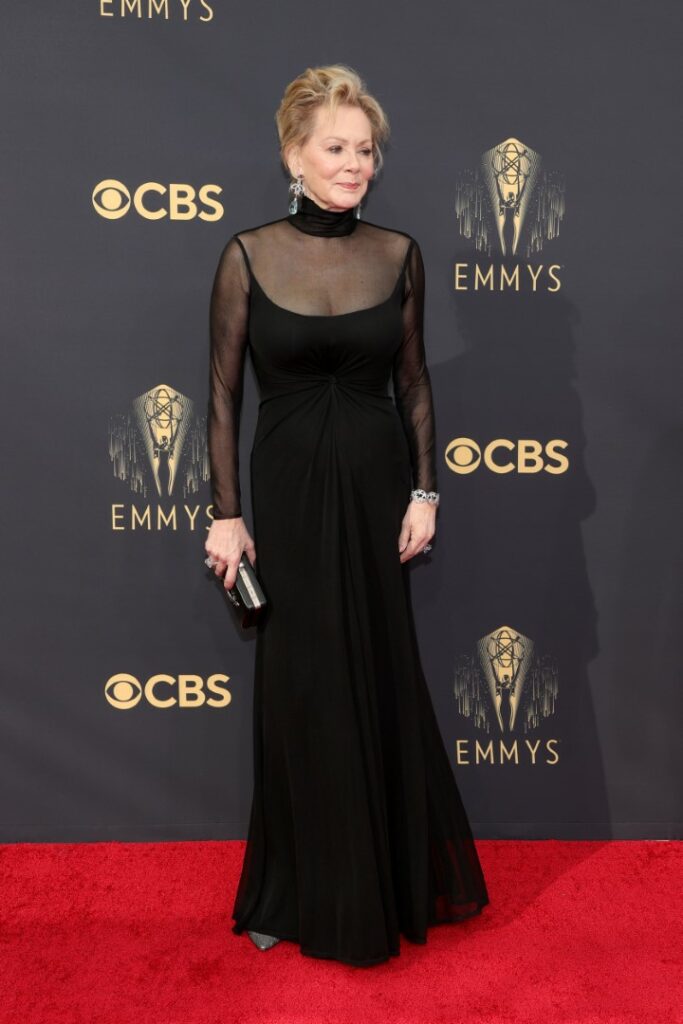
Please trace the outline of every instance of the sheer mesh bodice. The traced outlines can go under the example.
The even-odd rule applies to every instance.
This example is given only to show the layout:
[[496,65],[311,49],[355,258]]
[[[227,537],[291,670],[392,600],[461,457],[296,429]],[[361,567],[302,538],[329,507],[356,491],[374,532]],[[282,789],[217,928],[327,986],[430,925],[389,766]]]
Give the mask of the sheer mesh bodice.
[[414,487],[437,491],[432,396],[423,338],[424,270],[419,244],[407,234],[357,220],[351,210],[342,212],[322,210],[307,196],[299,213],[231,236],[221,255],[213,284],[210,312],[211,344],[208,438],[215,519],[241,516],[238,446],[238,436],[245,354],[249,339],[250,309],[254,294],[275,313],[290,314],[293,329],[299,316],[317,320],[321,341],[329,334],[332,320],[381,309],[400,291],[401,333],[391,366],[394,398],[410,448]]

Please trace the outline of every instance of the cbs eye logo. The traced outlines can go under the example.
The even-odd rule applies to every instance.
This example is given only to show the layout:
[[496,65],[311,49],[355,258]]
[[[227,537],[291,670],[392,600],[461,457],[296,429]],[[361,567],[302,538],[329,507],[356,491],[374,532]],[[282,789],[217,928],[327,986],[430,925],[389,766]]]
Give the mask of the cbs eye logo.
[[198,191],[191,185],[175,183],[165,185],[154,182],[148,182],[138,186],[132,194],[125,184],[115,179],[105,179],[96,185],[91,196],[93,207],[100,216],[108,220],[118,220],[125,216],[132,206],[138,215],[148,220],[159,220],[167,218],[173,221],[186,221],[198,218],[205,221],[217,221],[223,216],[224,208],[217,198],[222,192],[222,187],[212,184],[203,185]]
[[213,708],[226,707],[231,701],[232,695],[225,685],[230,677],[220,674],[214,674],[208,677],[206,681],[198,675],[184,674],[177,677],[161,673],[152,676],[143,684],[133,675],[126,673],[116,673],[106,683],[104,689],[106,699],[111,706],[119,710],[128,710],[139,704],[142,699],[154,707],[162,709],[176,707],[184,708],[199,707],[206,705]]
[[467,475],[478,469],[482,464],[491,472],[502,475],[514,472],[521,474],[534,474],[542,471],[555,475],[565,473],[569,466],[569,459],[559,451],[568,447],[568,442],[558,439],[553,439],[544,445],[533,439],[522,439],[515,441],[504,439],[494,439],[482,449],[478,443],[469,438],[461,437],[450,441],[445,452],[445,460],[449,469],[456,474]]

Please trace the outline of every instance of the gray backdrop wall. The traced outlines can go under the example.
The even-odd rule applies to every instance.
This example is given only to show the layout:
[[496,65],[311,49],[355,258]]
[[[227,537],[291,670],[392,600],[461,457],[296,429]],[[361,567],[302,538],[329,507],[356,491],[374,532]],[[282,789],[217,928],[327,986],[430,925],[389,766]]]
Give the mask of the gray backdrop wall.
[[[215,0],[44,0],[7,9],[3,37],[5,375],[3,657],[0,769],[0,840],[135,840],[245,837],[251,794],[251,683],[255,635],[240,632],[202,563],[210,500],[205,431],[208,372],[208,301],[218,255],[231,233],[287,214],[288,182],[279,165],[274,115],[285,85],[308,66],[342,61],[357,69],[388,112],[393,131],[384,169],[363,207],[366,219],[410,232],[422,246],[427,272],[426,340],[437,416],[441,506],[433,555],[411,563],[411,581],[424,665],[442,731],[477,837],[680,837],[681,406],[679,174],[677,3],[444,3],[246,4]],[[242,480],[250,522],[248,463],[259,393],[248,361],[241,435]]]

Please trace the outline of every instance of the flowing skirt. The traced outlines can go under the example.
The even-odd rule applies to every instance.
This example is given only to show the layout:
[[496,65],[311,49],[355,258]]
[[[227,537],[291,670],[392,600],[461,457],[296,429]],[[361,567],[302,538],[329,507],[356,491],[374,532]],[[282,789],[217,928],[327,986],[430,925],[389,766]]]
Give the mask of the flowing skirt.
[[410,455],[401,421],[391,397],[343,380],[327,379],[262,400],[251,456],[252,501],[257,569],[270,605],[258,628],[253,697],[254,789],[246,850],[233,911],[235,934],[249,929],[297,942],[302,953],[358,965],[373,965],[399,953],[399,932],[415,943],[425,943],[428,925],[462,920],[480,911],[489,901],[472,834],[445,748],[422,669],[412,612],[408,564],[399,561],[398,539],[411,488]]

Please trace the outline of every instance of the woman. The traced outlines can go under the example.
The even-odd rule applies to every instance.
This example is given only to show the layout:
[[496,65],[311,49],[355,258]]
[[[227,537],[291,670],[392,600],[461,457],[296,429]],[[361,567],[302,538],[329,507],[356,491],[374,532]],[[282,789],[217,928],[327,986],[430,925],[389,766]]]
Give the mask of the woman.
[[[211,297],[209,442],[214,518],[205,543],[209,563],[230,589],[243,551],[256,567],[270,605],[257,630],[254,703],[254,791],[247,846],[233,912],[235,934],[245,930],[262,950],[285,938],[298,943],[302,953],[358,965],[376,964],[399,954],[399,935],[424,944],[428,925],[459,920],[480,911],[489,900],[475,847],[423,676],[413,623],[407,562],[431,547],[438,501],[432,399],[422,337],[424,276],[420,247],[410,235],[360,220],[360,205],[383,159],[379,147],[389,134],[386,116],[353,70],[337,65],[307,70],[287,87],[276,117],[283,163],[293,177],[289,215],[234,234],[221,253]],[[246,346],[250,347],[261,398],[250,463],[255,544],[241,515],[237,436]]]

